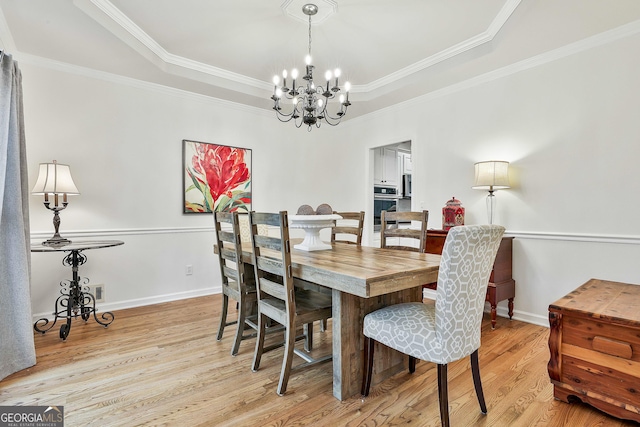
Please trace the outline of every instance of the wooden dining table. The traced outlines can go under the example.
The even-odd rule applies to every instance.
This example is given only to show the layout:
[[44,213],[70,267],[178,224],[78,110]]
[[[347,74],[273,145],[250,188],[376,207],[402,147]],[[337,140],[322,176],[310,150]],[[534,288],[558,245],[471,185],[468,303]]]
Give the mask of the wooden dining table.
[[[396,303],[422,301],[422,284],[436,282],[440,261],[440,255],[334,243],[331,250],[307,251],[293,249],[291,253],[293,274],[296,278],[332,289],[333,395],[340,400],[344,400],[360,393],[363,359],[363,320],[365,315],[379,308]],[[377,343],[373,381],[373,385],[406,368],[408,360],[406,356],[394,350]],[[251,245],[243,244],[243,261],[252,268]],[[299,239],[291,239],[293,245]]]

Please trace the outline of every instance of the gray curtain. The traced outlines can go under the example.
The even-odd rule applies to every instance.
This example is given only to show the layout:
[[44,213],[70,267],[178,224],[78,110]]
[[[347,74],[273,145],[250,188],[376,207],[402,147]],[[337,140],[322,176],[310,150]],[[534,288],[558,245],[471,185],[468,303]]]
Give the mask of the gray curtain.
[[30,239],[28,197],[28,181],[22,98],[21,73],[16,62],[12,59],[11,55],[5,54],[0,63],[1,70],[0,89],[0,380],[15,372],[34,365],[36,361],[32,322],[30,294]]

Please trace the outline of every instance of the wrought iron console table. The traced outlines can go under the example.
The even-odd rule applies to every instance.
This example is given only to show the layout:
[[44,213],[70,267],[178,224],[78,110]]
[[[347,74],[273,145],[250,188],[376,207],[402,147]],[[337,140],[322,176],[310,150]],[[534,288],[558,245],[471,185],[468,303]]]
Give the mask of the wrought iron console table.
[[88,283],[90,279],[80,277],[78,273],[78,267],[87,261],[87,256],[82,251],[116,246],[124,244],[124,241],[110,240],[102,241],[77,241],[61,246],[47,246],[39,244],[31,244],[31,252],[67,252],[61,263],[72,268],[72,279],[60,282],[60,296],[56,299],[53,323],[49,325],[50,321],[46,318],[42,318],[34,323],[34,329],[43,334],[54,327],[58,319],[66,319],[66,323],[60,326],[60,338],[66,340],[71,328],[71,320],[79,315],[86,323],[92,314],[96,322],[105,327],[111,324],[114,319],[113,313],[109,312],[102,313],[99,320],[95,304],[95,298],[84,285]]

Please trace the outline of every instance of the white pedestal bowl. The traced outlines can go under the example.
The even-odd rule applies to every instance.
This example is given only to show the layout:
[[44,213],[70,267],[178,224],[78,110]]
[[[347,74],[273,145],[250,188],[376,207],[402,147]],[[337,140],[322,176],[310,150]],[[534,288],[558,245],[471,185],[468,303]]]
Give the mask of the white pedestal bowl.
[[304,229],[305,233],[305,237],[302,243],[293,246],[294,248],[300,250],[309,251],[328,250],[332,248],[330,244],[322,242],[319,234],[321,229],[334,227],[335,223],[334,221],[342,219],[341,215],[333,214],[328,215],[289,215],[290,224],[290,228]]

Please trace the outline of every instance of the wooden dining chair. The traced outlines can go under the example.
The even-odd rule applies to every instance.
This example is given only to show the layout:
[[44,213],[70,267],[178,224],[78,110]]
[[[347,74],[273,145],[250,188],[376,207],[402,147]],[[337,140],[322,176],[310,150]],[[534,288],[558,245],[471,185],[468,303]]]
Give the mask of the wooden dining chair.
[[[277,394],[281,396],[286,392],[288,381],[292,370],[293,354],[300,356],[306,362],[294,367],[296,369],[331,360],[332,354],[314,360],[306,351],[295,348],[297,327],[308,325],[308,330],[311,335],[313,322],[331,317],[331,296],[311,290],[295,287],[293,277],[291,261],[291,246],[289,238],[288,217],[286,210],[277,214],[250,212],[249,219],[252,230],[253,261],[257,288],[258,314],[258,334],[252,367],[253,372],[258,370],[263,352],[273,349],[272,347],[264,348],[265,323],[270,319],[285,326],[285,337],[284,354]],[[256,228],[262,224],[278,229],[278,237],[259,235]]]
[[[414,251],[424,253],[426,248],[427,223],[428,219],[428,211],[424,210],[420,212],[403,212],[381,211],[381,229],[380,233],[381,241],[381,248]],[[412,228],[414,222],[418,223],[419,229]],[[414,245],[408,245],[409,241]]]
[[332,213],[342,216],[342,220],[337,220],[335,226],[331,230],[331,243],[343,243],[361,245],[362,241],[365,211],[355,212],[339,212],[335,211]]
[[449,427],[447,369],[448,363],[470,356],[472,375],[476,393],[482,414],[487,412],[479,370],[478,351],[481,339],[481,325],[488,282],[497,251],[505,229],[497,225],[454,226],[449,232],[443,250],[439,270],[435,303],[406,303],[391,305],[367,314],[364,319],[363,332],[365,336],[362,393],[366,397],[369,393],[373,369],[373,355],[376,341],[409,356],[409,373],[415,372],[416,358],[437,363],[440,411],[442,427]]
[[[248,275],[245,271],[245,265],[241,258],[242,249],[238,213],[215,212],[214,215],[218,256],[222,281],[222,308],[217,337],[217,342],[222,339],[225,327],[233,324],[237,324],[235,337],[231,352],[233,356],[237,355],[241,341],[256,336],[257,326],[257,304],[256,287],[252,268],[247,270]],[[238,313],[237,321],[227,322],[227,317],[229,306],[229,297],[237,302]],[[244,334],[247,328],[251,329],[254,333]]]

